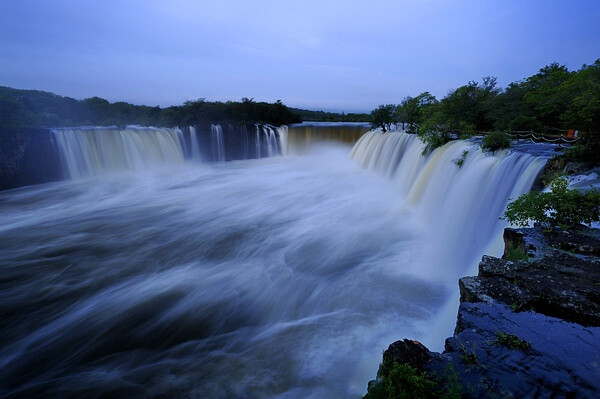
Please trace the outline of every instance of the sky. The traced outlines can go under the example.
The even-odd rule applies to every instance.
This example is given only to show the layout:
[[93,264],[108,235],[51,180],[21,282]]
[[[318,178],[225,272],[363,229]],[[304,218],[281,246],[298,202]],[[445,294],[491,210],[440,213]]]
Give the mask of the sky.
[[543,66],[557,61],[573,71],[600,58],[600,0],[363,0],[221,0],[215,1],[193,0],[0,0],[0,86],[42,90],[79,99],[95,96],[138,104],[169,106],[200,98],[210,101],[237,101],[244,97],[270,102],[281,100],[288,106],[320,110],[367,112],[383,103],[398,103],[405,97],[429,91],[439,99],[472,80],[479,81],[485,76],[496,76],[501,87],[534,74]]

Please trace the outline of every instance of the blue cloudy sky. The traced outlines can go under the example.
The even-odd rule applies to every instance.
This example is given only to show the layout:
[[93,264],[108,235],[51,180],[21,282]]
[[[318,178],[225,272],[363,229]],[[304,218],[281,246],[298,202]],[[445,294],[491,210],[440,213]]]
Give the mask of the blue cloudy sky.
[[398,103],[403,97],[429,90],[440,99],[454,88],[487,75],[496,76],[502,86],[534,74],[540,67],[555,61],[575,70],[600,58],[600,0],[594,0],[363,0],[252,0],[196,0],[101,0],[1,0],[0,5],[0,85],[49,91],[80,99],[97,95],[113,101],[166,106],[197,98],[225,101],[248,97],[270,102],[280,99],[289,106],[344,111],[367,111],[382,103]]

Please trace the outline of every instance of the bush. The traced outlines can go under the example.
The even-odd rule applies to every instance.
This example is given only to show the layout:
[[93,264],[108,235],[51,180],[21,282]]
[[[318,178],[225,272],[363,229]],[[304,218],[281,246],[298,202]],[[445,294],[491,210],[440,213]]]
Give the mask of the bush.
[[488,152],[495,152],[496,150],[509,148],[511,144],[511,139],[509,135],[505,133],[501,132],[493,132],[488,134],[483,138],[481,146],[482,150]]
[[453,161],[460,169],[463,166],[467,156],[469,152],[468,150],[464,150],[459,158],[453,160]]
[[573,146],[564,150],[565,157],[568,161],[579,162],[591,162],[595,164],[600,164],[600,139],[596,138],[596,136],[589,136],[583,138]]
[[420,372],[416,369],[406,363],[394,363],[387,376],[377,385],[371,389],[364,398],[367,399],[399,399],[403,398],[410,399],[417,399],[434,398],[437,396],[435,391],[437,383],[429,379],[426,374]]
[[444,145],[450,141],[450,137],[446,134],[434,132],[429,132],[424,134],[420,134],[419,136],[421,140],[425,145],[421,155],[425,156],[431,153],[435,149]]
[[523,195],[509,204],[502,218],[517,226],[527,226],[531,222],[538,222],[545,223],[565,229],[571,228],[579,224],[589,224],[600,220],[600,190],[591,190],[584,193],[577,190],[567,190],[568,181],[564,178],[560,177],[551,182],[551,192],[533,192]]

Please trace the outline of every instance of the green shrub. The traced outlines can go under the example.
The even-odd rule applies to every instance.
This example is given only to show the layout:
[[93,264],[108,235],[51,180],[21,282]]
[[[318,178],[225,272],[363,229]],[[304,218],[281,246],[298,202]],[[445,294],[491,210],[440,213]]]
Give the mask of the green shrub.
[[431,153],[435,149],[444,145],[452,139],[447,134],[436,132],[426,132],[428,133],[420,134],[419,136],[421,140],[425,145],[421,155],[425,156]]
[[458,375],[452,363],[449,363],[445,370],[443,374],[444,380],[443,387],[442,391],[439,396],[444,399],[460,399],[462,392],[463,388]]
[[436,386],[435,382],[428,379],[424,374],[420,373],[414,368],[409,365],[404,363],[405,364],[395,364],[395,365],[390,372],[385,382],[386,390],[391,398],[428,398],[432,397]]
[[551,186],[552,192],[533,192],[523,195],[509,204],[502,218],[517,226],[527,226],[531,222],[542,222],[565,229],[571,228],[579,224],[588,224],[593,222],[600,221],[600,190],[591,190],[584,193],[577,190],[567,190],[567,179],[560,177],[552,181]]
[[477,356],[476,351],[476,346],[474,345],[472,350],[467,349],[463,344],[461,348],[460,360],[462,364],[466,365],[468,369],[477,368],[482,367]]
[[564,150],[564,154],[565,158],[569,161],[576,162],[591,162],[596,164],[600,164],[600,139],[595,138],[595,136],[592,138],[585,138],[581,140],[571,147]]
[[418,371],[418,370],[406,363],[397,363],[395,362],[387,374],[380,383],[370,389],[364,399],[410,399],[433,398],[437,397],[436,392],[436,382],[428,378],[426,374]]
[[483,138],[481,146],[482,150],[488,152],[495,152],[496,150],[509,148],[511,144],[511,139],[509,135],[505,133],[501,132],[493,132],[488,134]]

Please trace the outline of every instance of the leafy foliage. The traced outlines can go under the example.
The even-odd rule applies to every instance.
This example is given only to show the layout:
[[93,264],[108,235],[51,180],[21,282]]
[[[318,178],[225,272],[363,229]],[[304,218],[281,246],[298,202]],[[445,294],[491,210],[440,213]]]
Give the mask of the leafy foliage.
[[490,152],[494,152],[500,149],[506,149],[510,147],[511,141],[510,137],[508,134],[501,132],[492,132],[483,137],[481,147],[483,151]]
[[463,388],[460,382],[458,374],[452,364],[448,364],[444,371],[438,374],[429,374],[418,370],[407,363],[399,363],[395,361],[388,365],[381,377],[381,381],[377,384],[370,386],[367,393],[364,397],[366,399],[387,399],[406,398],[425,399],[429,398],[460,399]]
[[442,146],[449,142],[451,138],[448,134],[440,132],[429,132],[419,135],[425,146],[422,151],[422,155],[427,155],[437,148]]
[[403,99],[400,105],[396,106],[395,117],[397,121],[407,125],[408,131],[410,133],[416,132],[418,126],[422,124],[429,114],[429,110],[437,103],[435,96],[428,92],[424,92],[415,97],[408,96]]
[[551,181],[551,192],[532,192],[521,196],[509,204],[502,218],[517,226],[527,226],[531,222],[542,222],[565,229],[571,228],[581,223],[586,224],[600,220],[600,190],[591,190],[584,193],[578,190],[567,190],[567,180],[561,177]]
[[413,398],[420,399],[437,397],[435,389],[437,384],[423,373],[406,363],[394,363],[392,367],[382,381],[372,389],[365,395],[365,399],[406,399]]
[[390,129],[392,123],[396,123],[395,113],[396,107],[391,104],[386,105],[381,105],[377,108],[371,112],[371,123],[374,128],[381,127],[384,133],[385,132]]
[[452,161],[460,168],[462,168],[463,165],[469,152],[468,150],[464,150],[459,158],[458,158]]
[[417,132],[427,145],[427,153],[450,140],[477,132],[502,131],[534,131],[540,133],[566,134],[567,129],[577,129],[583,138],[581,142],[566,153],[573,160],[600,163],[600,59],[591,65],[583,65],[579,71],[570,71],[564,66],[555,63],[542,67],[536,74],[521,81],[511,83],[504,89],[497,87],[496,78],[489,76],[483,78],[481,82],[472,81],[450,92],[439,101],[427,91],[416,97],[406,97],[396,107],[394,119],[407,126],[409,132]]

